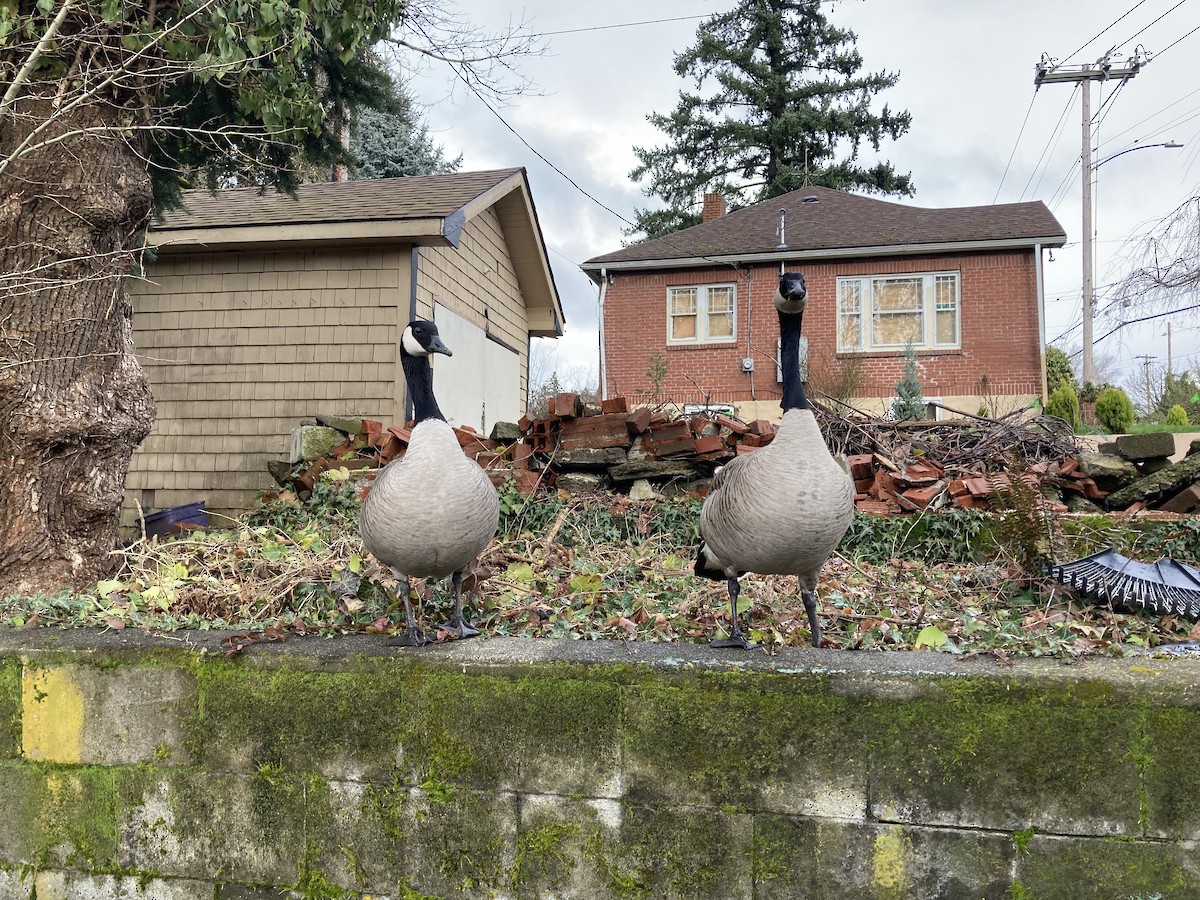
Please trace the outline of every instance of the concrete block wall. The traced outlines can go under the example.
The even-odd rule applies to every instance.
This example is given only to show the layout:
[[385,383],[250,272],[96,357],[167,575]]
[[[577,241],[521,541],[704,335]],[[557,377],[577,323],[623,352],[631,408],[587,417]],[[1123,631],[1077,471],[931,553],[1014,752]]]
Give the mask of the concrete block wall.
[[491,639],[403,652],[386,647],[383,638],[297,639],[223,658],[216,634],[169,641],[123,635],[10,630],[0,639],[0,898],[395,898],[721,898],[959,898],[1200,897],[1200,662],[1184,660],[1020,661],[1009,667],[933,653],[861,654],[806,649],[730,656],[703,647]]
[[[680,403],[701,403],[708,392],[713,402],[744,404],[755,414],[763,404],[776,407],[781,396],[774,359],[779,324],[772,300],[778,283],[778,264],[735,270],[729,267],[644,273],[615,271],[605,294],[606,365],[609,396],[647,391],[652,385],[645,374],[652,358],[662,353],[669,367],[662,392]],[[924,395],[972,404],[965,411],[974,414],[980,401],[980,376],[987,375],[989,392],[1023,407],[1042,390],[1035,261],[1033,252],[992,252],[953,255],[789,264],[806,275],[810,301],[804,319],[813,383],[820,382],[822,371],[852,361],[859,369],[861,381],[857,402],[873,411],[887,406],[873,401],[895,396],[895,386],[904,374],[904,358],[899,352],[836,352],[836,284],[840,276],[955,271],[961,272],[961,349],[918,351]],[[736,339],[733,343],[687,346],[666,345],[666,299],[668,286],[735,283],[737,291]],[[748,355],[756,361],[753,376],[742,371],[741,360]]]

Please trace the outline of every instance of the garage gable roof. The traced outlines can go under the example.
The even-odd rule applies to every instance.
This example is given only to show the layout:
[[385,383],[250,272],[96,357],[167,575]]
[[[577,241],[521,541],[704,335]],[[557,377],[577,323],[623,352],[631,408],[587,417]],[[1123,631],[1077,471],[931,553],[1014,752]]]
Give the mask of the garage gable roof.
[[464,224],[480,213],[495,206],[519,284],[529,309],[545,309],[552,324],[546,334],[562,334],[563,312],[525,170],[521,167],[495,170],[300,185],[295,197],[273,190],[246,188],[210,192],[205,190],[184,192],[182,209],[164,212],[152,225],[147,238],[159,254],[350,244],[368,244],[381,241],[431,246],[458,246]]

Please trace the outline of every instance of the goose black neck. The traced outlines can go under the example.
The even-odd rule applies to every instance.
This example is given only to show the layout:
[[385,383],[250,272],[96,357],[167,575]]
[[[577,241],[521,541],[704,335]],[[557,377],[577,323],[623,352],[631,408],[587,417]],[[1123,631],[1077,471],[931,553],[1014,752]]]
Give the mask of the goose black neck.
[[428,419],[446,420],[438,405],[432,388],[432,369],[428,358],[414,356],[402,351],[401,362],[413,408],[414,425]]
[[781,365],[783,381],[783,393],[781,407],[785,412],[791,409],[807,409],[811,408],[802,383],[799,361],[799,355],[802,315],[779,312],[781,344]]

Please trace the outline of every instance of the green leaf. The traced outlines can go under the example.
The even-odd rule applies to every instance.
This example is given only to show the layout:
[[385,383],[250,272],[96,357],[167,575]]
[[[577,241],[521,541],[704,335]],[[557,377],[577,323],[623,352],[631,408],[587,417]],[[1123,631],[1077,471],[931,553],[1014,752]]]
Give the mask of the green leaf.
[[595,573],[580,574],[569,581],[569,587],[572,593],[593,593],[599,590],[602,586],[602,579],[600,575]]
[[357,555],[352,555],[348,561],[348,567],[353,574],[360,574],[362,570],[362,559]]
[[129,588],[127,584],[119,580],[103,580],[97,583],[96,589],[98,594],[102,597],[107,597],[114,592],[123,591]]
[[525,583],[532,581],[534,576],[532,566],[528,563],[513,563],[508,566],[506,574],[509,579],[520,582]]
[[936,649],[941,647],[946,644],[949,639],[947,635],[934,625],[927,625],[922,630],[918,636],[914,646],[918,648],[926,646]]

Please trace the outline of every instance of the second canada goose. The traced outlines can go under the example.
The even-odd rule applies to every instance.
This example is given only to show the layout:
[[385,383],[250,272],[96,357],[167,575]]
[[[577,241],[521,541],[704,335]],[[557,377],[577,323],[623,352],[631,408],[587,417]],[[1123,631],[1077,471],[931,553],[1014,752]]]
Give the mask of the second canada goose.
[[462,607],[462,572],[488,546],[498,526],[499,502],[497,491],[482,468],[464,454],[455,434],[439,408],[432,390],[431,353],[452,354],[439,337],[435,324],[418,320],[406,326],[400,344],[401,363],[413,405],[414,424],[406,454],[386,465],[378,475],[364,503],[360,519],[360,532],[365,548],[397,575],[405,607],[406,631],[388,643],[418,647],[428,642],[414,618],[410,601],[409,577],[440,578],[452,575],[456,609],[450,625],[459,638],[473,637],[479,632],[464,622]]
[[819,571],[841,539],[853,516],[854,486],[848,472],[831,455],[819,429],[800,377],[799,354],[802,317],[807,301],[805,279],[801,273],[783,273],[774,300],[780,318],[783,420],[773,441],[755,452],[736,458],[715,472],[701,512],[700,531],[702,542],[694,569],[699,576],[726,581],[730,600],[732,626],[729,638],[711,641],[711,646],[753,648],[740,629],[737,616],[738,578],[745,573],[798,575],[800,595],[808,616],[814,646],[821,646],[821,630],[817,619],[815,591]]

